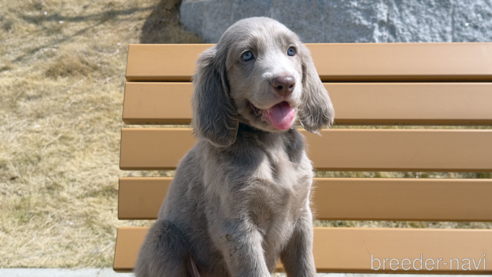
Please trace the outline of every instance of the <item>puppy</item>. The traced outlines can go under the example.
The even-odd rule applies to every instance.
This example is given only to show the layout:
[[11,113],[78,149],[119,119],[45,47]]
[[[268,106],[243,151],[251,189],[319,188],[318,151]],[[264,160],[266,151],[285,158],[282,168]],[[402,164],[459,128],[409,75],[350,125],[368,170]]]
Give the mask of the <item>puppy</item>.
[[136,277],[180,276],[239,276],[271,276],[280,257],[288,276],[315,276],[316,272],[312,251],[313,232],[310,205],[310,193],[313,175],[312,165],[305,152],[303,136],[292,126],[298,120],[307,131],[315,133],[333,123],[334,113],[333,106],[312,62],[309,51],[294,33],[275,20],[260,17],[241,20],[230,27],[223,35],[218,44],[205,51],[200,57],[194,78],[193,115],[192,125],[199,140],[178,165],[175,176],[155,223],[150,229],[140,251],[135,269]]

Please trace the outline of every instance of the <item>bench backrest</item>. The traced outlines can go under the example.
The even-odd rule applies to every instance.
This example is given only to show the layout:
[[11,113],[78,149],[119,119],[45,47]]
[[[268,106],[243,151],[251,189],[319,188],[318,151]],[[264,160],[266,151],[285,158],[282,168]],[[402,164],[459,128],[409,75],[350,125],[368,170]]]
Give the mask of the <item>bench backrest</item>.
[[[330,94],[336,111],[336,129],[322,131],[320,137],[303,131],[309,145],[308,154],[316,169],[322,171],[373,171],[492,172],[492,130],[485,128],[398,128],[403,125],[492,125],[492,43],[439,43],[435,44],[308,44],[319,74]],[[317,178],[313,204],[317,219],[332,220],[411,220],[434,221],[492,221],[492,179],[330,178]],[[492,241],[492,232],[484,230],[455,230],[352,228],[315,228],[315,257],[318,270],[330,272],[371,272],[371,255],[381,258],[418,258],[421,252],[429,258],[483,258],[484,254],[492,256],[492,243],[483,248],[483,241]],[[190,100],[193,88],[190,82],[199,53],[212,45],[131,45],[129,51],[123,118],[125,124],[189,124],[192,116]],[[167,128],[124,128],[122,132],[120,168],[124,170],[174,170],[178,162],[196,141],[189,127]],[[120,179],[118,219],[155,219],[172,178],[145,178],[128,177]],[[119,228],[114,268],[118,271],[131,270],[140,244],[146,232],[145,228]],[[344,125],[385,125],[385,128],[339,128]],[[440,272],[460,272],[442,266]],[[484,271],[492,272],[490,264]],[[392,271],[386,263],[386,271]]]

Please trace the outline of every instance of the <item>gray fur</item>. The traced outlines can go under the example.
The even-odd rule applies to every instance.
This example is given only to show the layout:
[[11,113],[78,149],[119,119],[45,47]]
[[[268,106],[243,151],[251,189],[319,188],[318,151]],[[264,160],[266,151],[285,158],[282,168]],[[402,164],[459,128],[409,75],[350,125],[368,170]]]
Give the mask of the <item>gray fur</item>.
[[[200,140],[185,156],[179,164],[173,181],[159,213],[158,220],[151,228],[140,251],[135,270],[136,277],[177,276],[197,276],[192,273],[195,264],[200,276],[271,276],[279,257],[282,261],[288,276],[315,276],[315,267],[312,252],[313,235],[310,196],[313,173],[311,164],[304,151],[304,138],[294,127],[284,131],[276,130],[270,122],[255,116],[252,105],[260,109],[266,109],[285,100],[291,105],[308,131],[315,132],[333,122],[333,107],[312,63],[307,49],[299,40],[297,36],[277,21],[266,18],[251,18],[239,21],[226,31],[217,45],[204,52],[198,61],[198,67],[194,80],[195,89],[193,99],[193,124],[195,133]],[[272,79],[287,72],[295,77],[296,85],[291,95],[282,97],[276,94],[271,84]],[[239,60],[245,50],[254,51],[256,59],[253,63]],[[288,46],[294,46],[298,53],[294,56],[286,56]]]

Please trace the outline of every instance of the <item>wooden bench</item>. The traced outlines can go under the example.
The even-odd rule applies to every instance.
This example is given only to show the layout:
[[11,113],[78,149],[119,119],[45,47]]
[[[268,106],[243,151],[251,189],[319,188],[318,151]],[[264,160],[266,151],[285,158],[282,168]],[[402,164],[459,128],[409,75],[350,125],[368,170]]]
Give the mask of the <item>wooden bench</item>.
[[[440,43],[436,44],[308,44],[319,74],[329,93],[336,109],[336,125],[492,125],[492,43]],[[322,137],[302,131],[306,137],[309,157],[318,171],[492,172],[492,130],[488,128],[445,128],[385,128],[381,129],[341,128],[322,131]],[[319,228],[315,231],[314,252],[318,272],[338,272],[477,273],[492,273],[492,229],[342,228]],[[317,220],[483,221],[492,221],[492,179],[384,178],[317,178],[313,201]],[[190,124],[191,115],[192,76],[198,54],[212,45],[131,45],[129,50],[123,119],[126,124]],[[196,141],[190,128],[124,128],[122,132],[120,168],[124,170],[174,170],[178,162]],[[120,178],[118,219],[155,219],[172,178],[128,178]],[[131,271],[147,228],[118,228],[114,268],[118,272]],[[413,261],[423,256],[423,269],[418,272],[419,260],[411,267],[405,259]],[[465,259],[470,259],[471,272],[461,270],[468,267]],[[452,258],[459,259],[459,271],[454,259],[451,269],[449,263]]]

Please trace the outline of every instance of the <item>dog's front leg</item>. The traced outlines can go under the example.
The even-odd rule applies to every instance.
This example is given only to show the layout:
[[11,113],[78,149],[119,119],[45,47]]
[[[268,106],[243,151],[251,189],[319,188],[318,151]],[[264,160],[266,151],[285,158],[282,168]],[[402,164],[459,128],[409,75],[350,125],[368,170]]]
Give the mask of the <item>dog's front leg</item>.
[[253,224],[246,222],[234,222],[234,224],[229,224],[225,227],[221,237],[223,254],[228,266],[230,272],[233,277],[270,277],[271,275],[265,261],[263,248],[262,247],[262,236],[255,226]]
[[292,235],[286,247],[281,254],[281,260],[288,277],[312,277],[316,276],[316,270],[312,251],[313,239],[313,235],[312,214],[308,207],[307,209],[297,221]]

